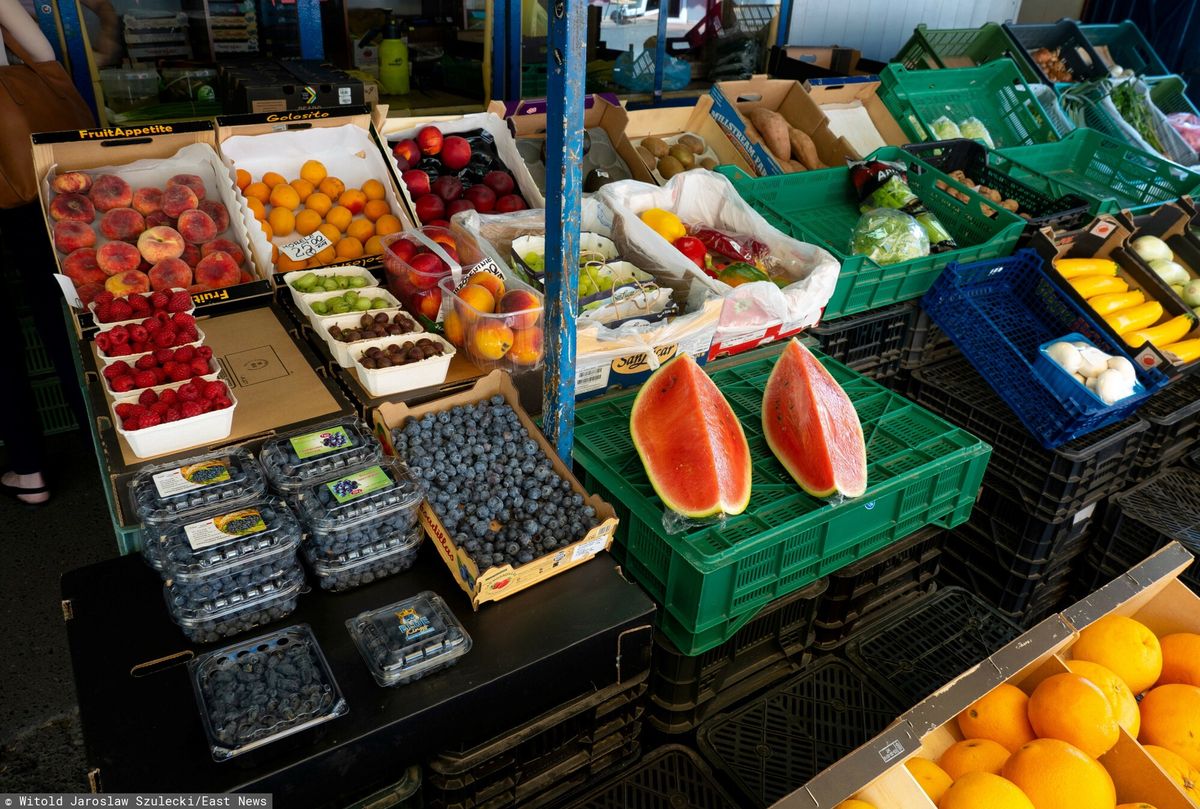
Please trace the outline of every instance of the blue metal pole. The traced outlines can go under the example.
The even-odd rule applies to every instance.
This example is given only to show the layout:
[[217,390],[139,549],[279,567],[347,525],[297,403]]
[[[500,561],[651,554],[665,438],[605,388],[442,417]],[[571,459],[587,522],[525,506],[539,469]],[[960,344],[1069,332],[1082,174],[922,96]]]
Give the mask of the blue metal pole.
[[56,59],[63,59],[62,46],[60,39],[57,18],[55,17],[53,5],[49,0],[38,0],[34,6],[39,25],[43,33],[51,44],[55,52]]
[[665,65],[667,30],[667,21],[669,13],[669,0],[659,0],[654,70],[654,79],[653,98],[656,103],[661,100]]
[[779,12],[779,20],[776,39],[776,46],[781,47],[785,46],[787,42],[791,16],[793,7],[793,0],[780,0]]
[[66,56],[73,82],[83,99],[96,114],[98,111],[85,40],[86,33],[81,18],[77,0],[68,0],[57,3],[62,34],[62,38],[66,48]]
[[298,17],[299,44],[301,58],[308,59],[324,59],[323,32],[319,0],[296,0],[296,9]]
[[573,440],[575,381],[576,319],[578,312],[578,270],[581,217],[581,168],[583,156],[586,28],[586,0],[551,0],[549,11],[547,110],[546,189],[545,321],[544,326],[546,365],[543,384],[543,425],[564,462],[570,463]]
[[522,15],[522,0],[506,0],[505,12],[507,19],[505,27],[507,39],[505,50],[506,66],[506,90],[503,100],[508,101],[522,100],[522,68],[523,56]]
[[506,60],[507,38],[506,25],[508,0],[494,0],[492,8],[492,16],[491,89],[490,98],[493,100],[508,101],[506,84],[507,78],[507,64]]

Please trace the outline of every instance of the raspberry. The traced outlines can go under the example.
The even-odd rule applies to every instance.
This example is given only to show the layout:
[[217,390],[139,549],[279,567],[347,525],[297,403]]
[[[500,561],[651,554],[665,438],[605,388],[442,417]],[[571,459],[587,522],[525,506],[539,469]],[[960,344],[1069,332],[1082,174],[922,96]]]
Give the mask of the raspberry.
[[110,382],[113,391],[120,393],[127,392],[135,388],[135,383],[134,377],[130,375],[124,375],[114,379]]
[[142,325],[143,325],[148,334],[152,335],[163,327],[163,322],[157,318],[147,318]]
[[176,328],[184,328],[195,325],[195,319],[192,315],[184,313],[173,314],[171,321]]
[[173,389],[166,389],[160,393],[159,397],[160,401],[166,402],[167,404],[172,406],[178,403],[179,399],[177,391]]
[[95,342],[98,349],[106,354],[112,345],[111,337],[108,332],[101,332],[95,336]]
[[117,377],[133,372],[128,363],[122,360],[114,363],[106,367],[102,372],[104,376],[110,380]]
[[209,361],[201,358],[196,358],[191,362],[190,367],[193,374],[198,374],[202,375],[210,373]]
[[203,397],[206,385],[209,383],[199,375],[193,375],[190,381],[197,389]]
[[190,366],[182,364],[176,363],[169,373],[169,376],[172,382],[183,382],[189,378],[191,374]]
[[223,396],[212,399],[211,403],[212,403],[213,409],[225,409],[232,406],[231,400]]
[[135,386],[139,388],[147,388],[157,384],[157,378],[151,371],[146,370],[137,372],[134,376]]
[[178,342],[183,343],[196,342],[199,338],[198,330],[194,327],[187,327],[179,333]]
[[146,407],[150,407],[155,404],[158,400],[157,394],[151,390],[144,390],[138,398],[138,403]]
[[141,429],[141,419],[137,416],[130,416],[123,419],[122,428],[126,431],[131,431]]
[[181,418],[181,414],[178,408],[171,407],[167,409],[166,413],[163,416],[163,422],[172,422],[177,421]]
[[211,381],[204,384],[203,393],[205,398],[211,400],[225,395],[226,391],[226,387],[224,383],[219,381]]
[[112,304],[116,298],[109,290],[104,290],[97,295],[93,300],[98,304]]
[[131,403],[125,402],[116,405],[114,409],[117,416],[123,419],[137,412],[137,406]]
[[165,415],[169,407],[165,402],[157,401],[150,406],[150,411],[161,416]]
[[132,343],[127,346],[128,353],[133,354],[139,354],[148,351],[151,347],[149,343],[145,341]]
[[142,325],[138,324],[131,326],[128,330],[130,341],[135,343],[140,342],[145,342],[150,338],[147,329]]
[[213,404],[211,400],[202,399],[197,402],[201,408],[202,413],[206,413],[210,412],[213,408]]
[[197,401],[201,395],[200,391],[193,383],[189,382],[182,385],[178,388],[178,394],[180,398],[186,402],[192,402]]
[[118,326],[108,331],[109,338],[113,346],[124,345],[129,342],[130,336],[128,329],[122,326]]
[[171,323],[171,315],[167,312],[156,312],[154,315],[154,319],[158,320],[161,324],[165,325]]
[[105,323],[111,322],[115,319],[112,315],[112,304],[102,304],[95,307],[95,317],[98,322]]
[[135,366],[138,370],[151,370],[157,366],[158,362],[153,353],[148,353],[136,359]]
[[166,329],[162,329],[154,334],[153,341],[155,345],[164,348],[169,348],[175,343],[175,332]]
[[156,426],[162,423],[162,418],[160,414],[155,412],[149,412],[139,418],[141,428]]
[[133,311],[128,301],[121,299],[117,299],[111,305],[112,320],[119,321],[132,319],[133,315]]
[[166,372],[160,367],[151,368],[151,372],[156,377],[156,384],[161,384],[168,379]]
[[124,344],[118,345],[113,344],[109,350],[105,352],[108,357],[126,356],[134,353],[129,346]]
[[184,418],[191,418],[202,414],[203,411],[200,404],[194,401],[185,401],[182,405],[180,409],[181,416]]
[[138,316],[149,313],[151,309],[150,303],[147,298],[140,295],[135,295],[128,298],[132,311]]
[[185,346],[179,348],[174,351],[174,357],[175,361],[183,363],[191,362],[194,359],[196,352],[194,347],[185,345]]
[[159,291],[155,291],[149,298],[149,302],[153,310],[160,311],[166,309],[169,302],[169,297],[165,292]]
[[161,348],[155,350],[153,355],[156,362],[161,365],[165,365],[174,360],[174,354],[172,350],[168,348]]
[[171,312],[184,312],[192,307],[192,300],[190,294],[184,291],[171,293],[166,309]]
[[213,354],[211,347],[202,345],[196,348],[197,355],[204,359],[210,359]]

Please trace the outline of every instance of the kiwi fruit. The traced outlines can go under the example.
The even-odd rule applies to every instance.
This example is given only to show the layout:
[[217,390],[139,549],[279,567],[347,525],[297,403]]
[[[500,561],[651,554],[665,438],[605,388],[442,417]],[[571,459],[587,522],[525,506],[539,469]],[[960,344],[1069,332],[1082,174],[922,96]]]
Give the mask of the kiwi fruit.
[[669,156],[673,157],[683,166],[685,170],[692,168],[695,162],[695,155],[688,147],[677,144],[669,148]]
[[655,168],[656,162],[655,156],[647,149],[643,146],[639,145],[636,150],[646,167],[651,170]]
[[662,139],[654,137],[648,137],[643,139],[640,145],[651,153],[654,157],[659,158],[666,156],[668,153],[668,146]]
[[657,167],[659,174],[665,179],[669,179],[675,175],[683,172],[685,168],[680,161],[673,156],[667,155],[658,160]]
[[694,155],[698,155],[704,152],[705,146],[703,142],[696,136],[689,133],[681,136],[677,141],[677,145],[681,145],[691,150]]
[[705,157],[700,160],[699,164],[701,167],[711,171],[715,169],[718,165],[718,161],[711,157]]

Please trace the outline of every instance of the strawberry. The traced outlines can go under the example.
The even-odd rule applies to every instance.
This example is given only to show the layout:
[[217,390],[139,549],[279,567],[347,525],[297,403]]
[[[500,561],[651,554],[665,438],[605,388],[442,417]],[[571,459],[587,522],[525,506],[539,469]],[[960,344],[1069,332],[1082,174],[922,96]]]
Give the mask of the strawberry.
[[146,407],[149,407],[155,404],[159,400],[155,392],[151,390],[144,390],[138,398],[138,403]]
[[202,414],[203,411],[200,404],[195,401],[185,401],[181,406],[180,413],[183,418],[191,418]]
[[195,348],[191,346],[186,345],[174,350],[174,357],[175,361],[183,363],[189,363],[194,359],[196,352]]
[[135,381],[133,376],[129,375],[124,375],[111,380],[110,384],[114,392],[121,393],[127,392],[133,390],[135,386]]
[[202,375],[210,373],[209,360],[197,358],[190,363],[190,367],[193,374],[198,374]]
[[152,309],[156,311],[161,311],[167,309],[170,298],[164,291],[156,291],[148,298]]
[[[147,388],[157,384],[157,379],[153,372],[148,370],[137,372],[134,376],[135,386],[139,388]],[[155,400],[158,400],[156,395]]]
[[184,312],[192,308],[192,300],[190,294],[185,291],[178,291],[170,294],[168,302],[165,309],[170,312]]

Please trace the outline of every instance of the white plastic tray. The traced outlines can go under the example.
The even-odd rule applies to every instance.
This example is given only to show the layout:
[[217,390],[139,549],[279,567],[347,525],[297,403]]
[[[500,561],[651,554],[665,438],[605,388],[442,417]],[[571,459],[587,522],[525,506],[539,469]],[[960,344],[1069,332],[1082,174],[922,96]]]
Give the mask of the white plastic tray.
[[[329,329],[335,325],[342,327],[351,326],[357,326],[362,313],[332,317],[326,317],[321,325],[320,334],[326,342],[332,355],[342,368],[350,368],[354,366],[354,359],[353,350],[361,346],[369,347],[372,340],[381,339],[395,340],[405,338],[401,335],[387,338],[370,338],[366,340],[349,343],[336,340],[330,336]],[[383,310],[374,310],[373,314],[384,313],[391,318],[394,314],[403,312],[414,321],[415,329],[407,334],[411,335],[424,334],[424,330],[417,319],[400,308]]]
[[441,357],[433,357],[417,362],[397,367],[382,369],[366,369],[359,360],[362,351],[373,346],[381,347],[410,339],[398,337],[377,338],[352,344],[354,365],[360,384],[373,397],[385,396],[440,384],[445,381],[451,361],[456,351],[451,343],[434,334],[420,335],[442,345],[446,351]]
[[231,390],[228,394],[232,404],[229,408],[211,411],[198,416],[131,431],[124,430],[114,410],[116,402],[109,403],[114,427],[119,435],[125,439],[134,455],[140,458],[147,458],[181,450],[190,447],[214,443],[231,435],[234,415],[238,402]]
[[291,286],[292,282],[301,276],[311,273],[319,277],[336,276],[361,276],[366,278],[368,282],[367,286],[359,289],[378,287],[379,281],[368,271],[360,267],[350,266],[341,266],[343,267],[306,269],[289,272],[282,276],[295,305],[299,308],[303,309],[302,299],[305,294],[319,294],[317,293],[302,293]]

